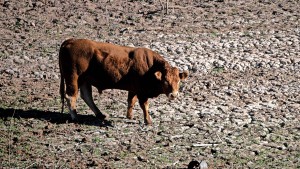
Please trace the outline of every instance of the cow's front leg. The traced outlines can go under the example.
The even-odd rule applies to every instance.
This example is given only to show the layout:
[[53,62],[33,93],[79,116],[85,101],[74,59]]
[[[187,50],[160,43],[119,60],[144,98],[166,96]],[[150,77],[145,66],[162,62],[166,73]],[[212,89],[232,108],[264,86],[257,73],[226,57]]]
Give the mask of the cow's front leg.
[[139,99],[139,103],[143,111],[144,116],[144,120],[145,124],[150,125],[152,124],[152,122],[151,118],[149,114],[149,105],[148,98],[141,97],[137,98]]
[[128,119],[133,119],[133,108],[137,100],[137,95],[135,93],[129,92],[128,93],[128,98],[127,102],[128,101],[127,116]]

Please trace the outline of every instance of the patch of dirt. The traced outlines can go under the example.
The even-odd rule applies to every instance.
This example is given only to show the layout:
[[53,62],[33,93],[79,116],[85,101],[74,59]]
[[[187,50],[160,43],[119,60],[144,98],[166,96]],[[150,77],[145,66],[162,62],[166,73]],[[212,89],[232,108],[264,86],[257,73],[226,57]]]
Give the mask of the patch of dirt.
[[[152,0],[138,1],[133,0],[125,1],[114,0],[77,2],[72,1],[4,1],[0,2],[0,39],[0,167],[6,168],[186,168],[191,160],[206,161],[210,168],[300,168],[300,95],[300,81],[299,12],[300,8],[297,1],[274,1],[262,0],[255,2],[213,0],[209,1],[180,1],[174,0],[169,2]],[[191,76],[182,84],[180,97],[170,103],[164,95],[150,101],[150,109],[153,122],[153,126],[144,126],[142,112],[138,105],[134,108],[135,118],[131,120],[126,119],[126,104],[127,92],[116,90],[105,90],[103,94],[93,93],[95,102],[100,109],[110,114],[111,118],[104,122],[99,121],[81,100],[77,101],[81,119],[76,123],[71,122],[68,112],[60,113],[61,106],[59,92],[58,50],[62,41],[70,37],[91,39],[124,45],[143,46],[149,47],[165,55],[167,60],[180,67],[189,69]]]

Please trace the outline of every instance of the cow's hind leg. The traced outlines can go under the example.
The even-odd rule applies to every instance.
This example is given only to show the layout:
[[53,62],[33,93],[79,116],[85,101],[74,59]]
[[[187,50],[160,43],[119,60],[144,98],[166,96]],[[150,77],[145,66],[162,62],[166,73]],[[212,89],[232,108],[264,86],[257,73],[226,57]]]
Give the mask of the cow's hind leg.
[[72,120],[78,120],[77,118],[76,103],[77,98],[77,94],[75,95],[71,95],[67,94],[66,97],[68,107],[70,112],[69,112],[71,116]]
[[85,83],[80,86],[80,93],[81,97],[85,102],[91,109],[94,113],[95,113],[96,117],[100,118],[102,120],[106,119],[107,117],[108,119],[108,115],[103,113],[98,109],[93,100],[92,95],[92,86],[86,83]]
[[76,105],[76,101],[78,96],[78,89],[77,80],[77,76],[70,78],[66,79],[66,96],[67,103],[70,113],[72,120],[78,120],[77,117]]
[[135,93],[129,92],[128,93],[128,98],[127,102],[128,101],[127,116],[128,119],[133,119],[133,114],[132,112],[134,105],[137,101],[137,95]]

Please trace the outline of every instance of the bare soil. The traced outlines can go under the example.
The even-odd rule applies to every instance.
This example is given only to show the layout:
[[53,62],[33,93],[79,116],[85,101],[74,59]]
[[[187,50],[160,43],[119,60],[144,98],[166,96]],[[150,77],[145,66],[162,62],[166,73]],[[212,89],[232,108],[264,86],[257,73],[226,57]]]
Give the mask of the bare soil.
[[[191,160],[206,161],[209,168],[300,168],[300,46],[299,13],[300,9],[298,1],[269,0],[249,1],[212,0],[208,1],[170,1],[167,6],[166,1],[148,0],[135,0],[121,1],[117,0],[97,1],[2,1],[0,7],[0,143],[0,168],[186,168]],[[79,119],[77,123],[72,122],[68,112],[60,113],[61,103],[59,91],[58,49],[61,43],[70,37],[91,39],[125,45],[150,47],[163,54],[167,53],[166,59],[181,68],[186,67],[190,72],[190,77],[181,85],[181,96],[170,103],[164,95],[151,100],[150,109],[153,122],[153,126],[144,126],[142,112],[137,104],[134,110],[135,116],[134,120],[126,119],[126,100],[127,92],[116,90],[106,90],[103,94],[93,93],[95,102],[100,109],[111,115],[109,121],[99,121],[82,101],[78,98]],[[234,52],[225,53],[223,59],[216,59],[219,52],[235,50],[235,47],[219,48],[222,41],[234,41],[240,38],[247,41],[239,44],[243,50],[237,51],[253,54],[263,51],[263,55],[255,55],[255,62],[245,57],[234,56]],[[192,44],[203,43],[202,46],[193,48]],[[253,39],[260,40],[260,44],[251,43]],[[242,63],[231,67],[234,61]],[[198,67],[209,63],[207,68]],[[202,54],[208,58],[197,58]],[[210,63],[210,56],[216,60]],[[204,49],[200,54],[198,49]]]

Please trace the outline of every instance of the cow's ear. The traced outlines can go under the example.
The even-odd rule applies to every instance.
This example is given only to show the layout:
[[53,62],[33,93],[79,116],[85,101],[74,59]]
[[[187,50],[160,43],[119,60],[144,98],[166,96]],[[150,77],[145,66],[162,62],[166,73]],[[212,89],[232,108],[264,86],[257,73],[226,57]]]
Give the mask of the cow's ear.
[[188,71],[183,71],[185,72],[179,73],[179,76],[182,81],[183,80],[187,78],[188,76]]
[[162,73],[159,71],[158,71],[154,73],[156,74],[155,75],[156,79],[161,80],[162,76]]

